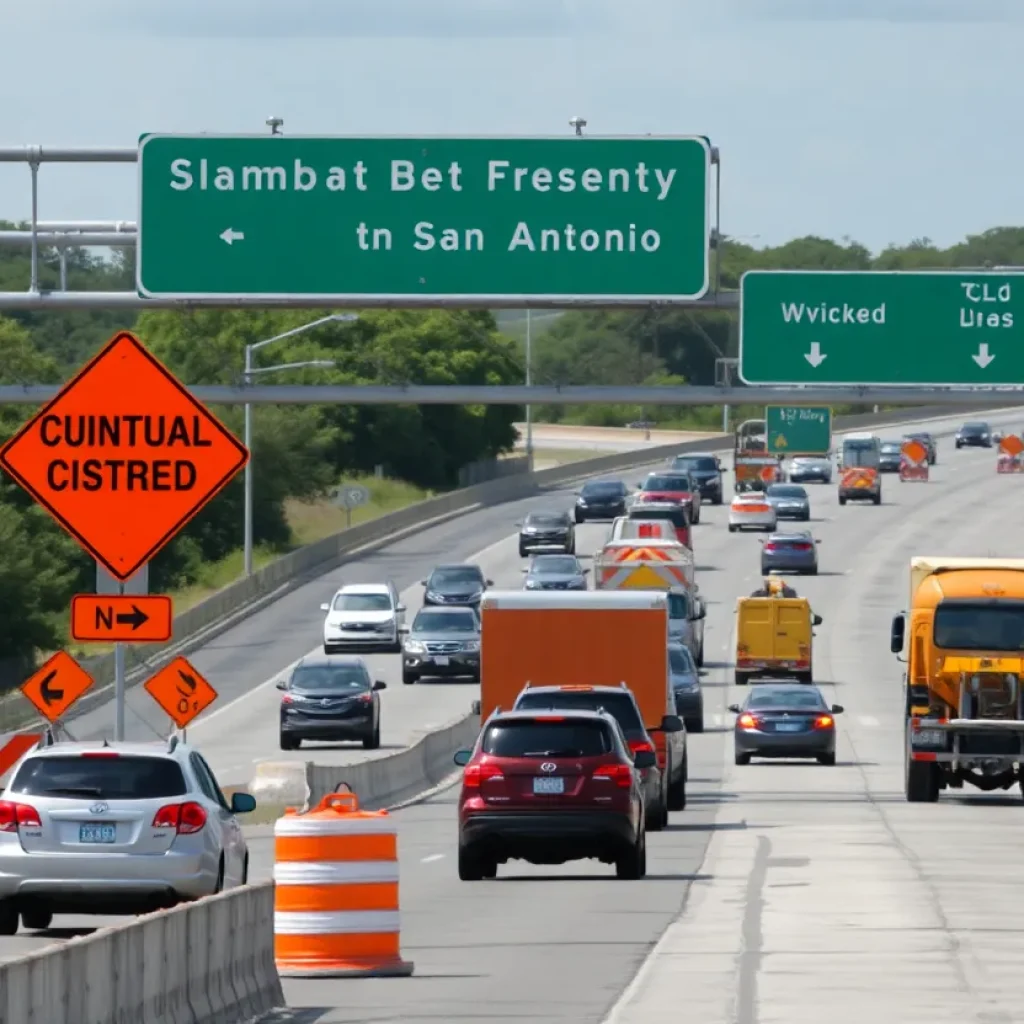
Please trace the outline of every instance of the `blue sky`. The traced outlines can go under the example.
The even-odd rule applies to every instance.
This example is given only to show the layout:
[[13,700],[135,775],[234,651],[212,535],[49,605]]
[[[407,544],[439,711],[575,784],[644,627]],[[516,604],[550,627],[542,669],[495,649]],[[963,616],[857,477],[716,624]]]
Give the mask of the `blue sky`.
[[[131,146],[142,131],[262,132],[267,115],[284,116],[286,132],[301,134],[567,134],[569,117],[582,114],[595,134],[708,134],[723,154],[722,230],[759,246],[806,234],[855,238],[873,249],[927,235],[943,246],[996,225],[1024,223],[1024,140],[1019,103],[1024,91],[1024,0],[377,0],[1,0],[3,146],[30,144]],[[135,219],[137,186],[132,166],[46,166],[41,173],[40,216],[46,219]],[[30,212],[27,167],[0,164],[0,217],[21,218]]]

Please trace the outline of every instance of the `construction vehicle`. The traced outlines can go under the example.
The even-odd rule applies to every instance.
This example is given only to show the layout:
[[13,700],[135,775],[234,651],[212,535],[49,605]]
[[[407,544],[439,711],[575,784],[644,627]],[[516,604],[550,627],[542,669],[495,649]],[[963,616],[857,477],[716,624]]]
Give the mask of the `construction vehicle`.
[[845,505],[850,500],[867,500],[876,505],[881,504],[881,477],[880,468],[882,440],[871,433],[854,433],[843,436],[840,455],[840,477],[838,489],[838,500],[840,505]]
[[1024,792],[1024,559],[919,557],[911,559],[908,611],[893,617],[890,649],[905,662],[905,794],[909,802],[935,802],[943,788],[962,789],[965,783],[983,791],[1008,790],[1016,781]]
[[736,494],[752,490],[764,490],[773,483],[782,482],[784,478],[781,457],[768,455],[767,447],[766,422],[763,418],[740,422],[734,433],[734,477]]
[[631,589],[650,590],[696,589],[694,557],[692,551],[676,540],[652,536],[609,540],[593,559],[595,588],[625,590]]

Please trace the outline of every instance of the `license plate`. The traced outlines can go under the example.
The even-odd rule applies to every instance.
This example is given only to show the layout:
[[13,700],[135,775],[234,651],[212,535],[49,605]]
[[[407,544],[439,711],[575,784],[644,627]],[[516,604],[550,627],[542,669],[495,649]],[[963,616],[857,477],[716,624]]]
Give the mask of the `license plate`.
[[803,730],[803,723],[778,723],[776,726],[776,730],[782,732],[795,732]]
[[80,824],[80,843],[114,843],[116,839],[116,826],[112,824],[98,823]]
[[560,794],[564,793],[564,779],[560,777],[539,777],[533,779],[533,792],[536,794]]
[[434,664],[438,666],[448,666],[450,662],[450,658],[447,656],[442,656],[434,656]]
[[939,746],[943,745],[945,740],[944,733],[940,730],[934,730],[924,729],[912,734],[912,745]]

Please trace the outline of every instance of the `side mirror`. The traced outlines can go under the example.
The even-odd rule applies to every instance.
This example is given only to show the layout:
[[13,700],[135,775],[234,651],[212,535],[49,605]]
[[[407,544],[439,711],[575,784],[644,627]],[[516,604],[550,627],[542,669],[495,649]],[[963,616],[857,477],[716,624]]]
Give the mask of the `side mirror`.
[[662,718],[660,729],[666,733],[677,733],[684,731],[684,725],[682,720],[679,716],[673,715],[667,715]]
[[232,814],[240,814],[249,813],[255,810],[257,805],[255,797],[248,793],[244,792],[234,792],[231,798],[230,807]]
[[453,759],[455,764],[461,767],[465,766],[471,758],[472,754],[471,750],[460,750],[455,753]]
[[815,626],[822,624],[823,620],[821,616],[817,614],[812,615],[812,624]]
[[403,612],[407,611],[407,607],[403,604],[399,603],[396,607],[396,612]]
[[727,710],[738,715],[741,711],[741,705],[733,703],[735,704],[729,704]]
[[322,603],[320,606],[320,610],[324,612],[330,611],[330,603]]
[[519,571],[523,574],[527,574],[529,571],[529,567],[524,567]]
[[522,522],[516,522],[514,525],[518,528],[522,528],[523,524]]
[[833,704],[830,709],[833,714],[841,714],[845,711],[844,706],[837,704]]
[[900,614],[893,617],[891,628],[890,648],[892,653],[897,654],[901,653],[904,645],[906,620],[904,614]]
[[287,689],[287,681],[281,680],[275,684],[275,688],[279,690],[283,691]]
[[379,691],[383,690],[387,688],[386,682],[379,680],[374,682],[372,689],[375,691]]
[[482,712],[482,706],[480,700],[474,700],[471,704],[471,713],[473,714],[480,715]]
[[590,570],[589,568],[585,567],[581,567],[581,575],[585,575],[589,574]]
[[424,587],[428,586],[427,585],[427,579],[426,581],[425,579],[420,581],[420,585]]
[[641,750],[634,753],[634,766],[639,770],[645,770],[653,768],[657,765],[657,759],[656,754],[651,751]]
[[485,581],[486,587],[490,587],[494,586],[494,581],[490,579],[486,579]]

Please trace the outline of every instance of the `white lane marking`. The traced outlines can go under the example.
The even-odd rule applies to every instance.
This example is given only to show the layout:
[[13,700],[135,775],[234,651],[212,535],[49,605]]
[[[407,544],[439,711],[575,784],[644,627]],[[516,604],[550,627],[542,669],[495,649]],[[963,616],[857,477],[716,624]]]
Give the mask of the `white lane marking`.
[[873,716],[862,715],[857,718],[860,725],[873,728],[879,726],[880,724],[879,720]]
[[444,858],[446,855],[442,853],[430,855],[421,859],[421,863],[428,863],[435,862]]

